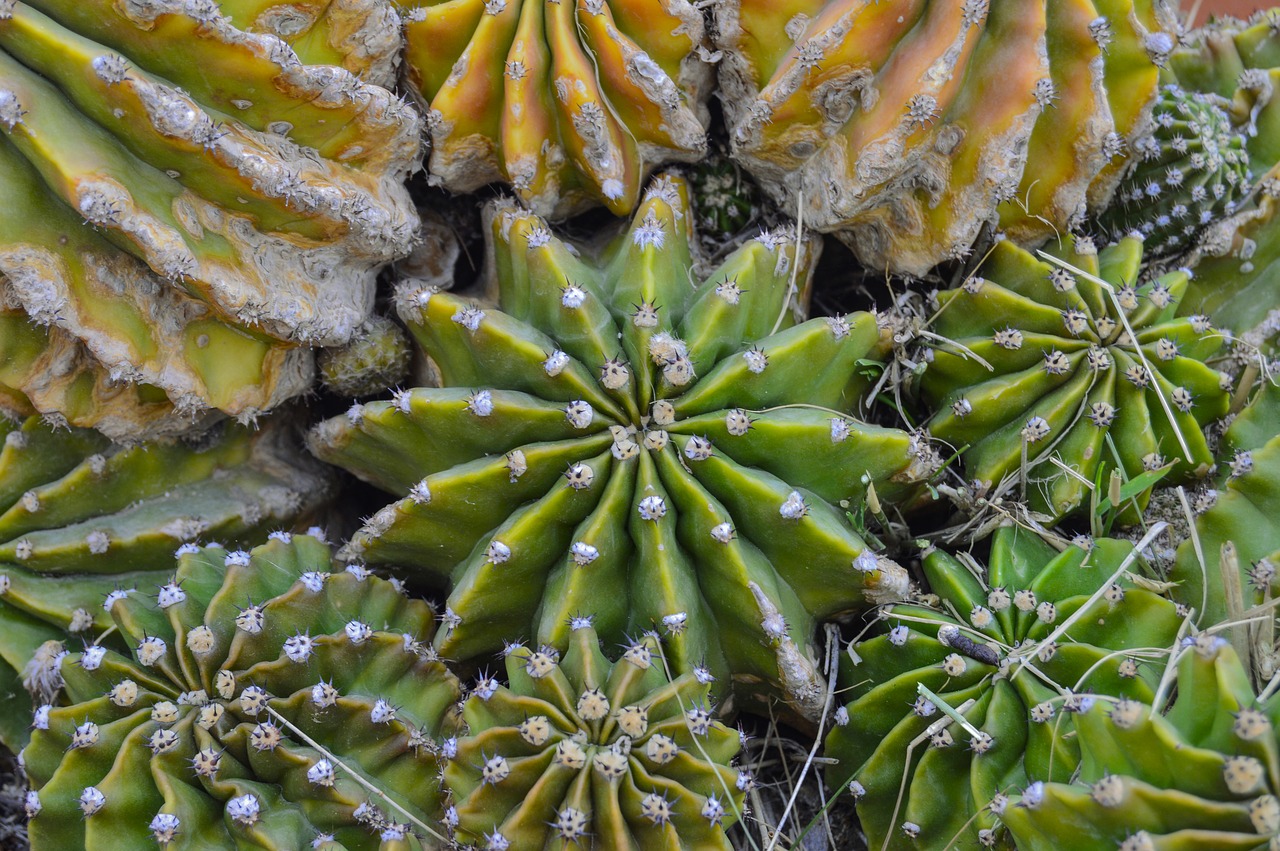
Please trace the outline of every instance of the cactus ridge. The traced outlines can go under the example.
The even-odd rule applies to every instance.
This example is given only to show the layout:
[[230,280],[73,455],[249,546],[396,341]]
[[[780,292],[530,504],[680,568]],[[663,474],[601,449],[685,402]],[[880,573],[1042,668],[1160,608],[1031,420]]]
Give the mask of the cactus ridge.
[[581,844],[606,851],[643,847],[675,849],[731,849],[723,830],[739,819],[751,776],[728,765],[739,750],[739,734],[712,719],[709,681],[688,672],[671,680],[657,636],[651,633],[628,643],[616,664],[605,657],[590,617],[574,616],[566,653],[514,643],[504,650],[509,686],[483,676],[462,705],[466,734],[447,744],[452,752],[445,769],[445,781],[454,799],[446,817],[462,842],[489,849],[524,851]]
[[[759,696],[778,695],[811,720],[820,712],[821,682],[813,643],[816,621],[902,593],[907,579],[901,567],[871,551],[835,506],[861,504],[870,482],[889,500],[934,470],[932,452],[912,434],[864,424],[847,414],[865,386],[857,364],[885,351],[875,317],[867,313],[802,321],[813,254],[810,242],[772,233],[747,241],[702,285],[690,281],[690,215],[683,181],[658,179],[627,230],[597,260],[552,236],[540,218],[508,206],[494,211],[492,227],[500,310],[452,293],[404,289],[400,313],[441,374],[443,387],[400,391],[392,400],[360,405],[312,432],[313,452],[404,498],[377,513],[344,549],[349,556],[372,563],[410,565],[452,588],[436,647],[445,657],[474,660],[521,633],[563,648],[571,612],[592,610],[606,642],[655,628],[665,635],[668,659],[677,673],[703,667],[717,678],[716,694],[724,697],[740,676]],[[608,604],[600,603],[601,587],[614,589]]]
[[[1047,260],[1041,261],[1005,240],[996,245],[984,264],[962,286],[939,294],[941,308],[933,330],[950,342],[939,345],[920,385],[935,412],[927,426],[933,436],[964,450],[965,472],[980,490],[1001,489],[1006,479],[1024,479],[1029,505],[1057,520],[1088,507],[1091,485],[1105,493],[1113,469],[1125,482],[1170,464],[1169,483],[1205,476],[1214,462],[1203,428],[1227,413],[1227,378],[1204,362],[1220,350],[1224,339],[1204,316],[1176,317],[1179,303],[1188,288],[1189,272],[1181,269],[1140,284],[1143,240],[1136,234],[1098,252],[1087,238],[1073,237],[1052,254],[1084,275]],[[1137,496],[1138,508],[1146,505],[1150,488]],[[1131,504],[1121,517],[1136,515]],[[1072,468],[1065,473],[1053,460]]]
[[146,847],[383,848],[421,847],[413,834],[440,810],[436,745],[447,712],[460,696],[457,682],[428,649],[435,615],[426,603],[407,599],[396,585],[355,567],[335,568],[326,543],[312,536],[275,533],[271,541],[248,552],[183,546],[174,571],[154,596],[138,591],[116,593],[108,602],[111,619],[130,649],[123,654],[96,644],[63,656],[60,671],[66,690],[65,705],[37,708],[31,742],[23,754],[32,789],[27,800],[33,849]]
[[[1120,568],[1131,563],[1134,552],[1129,543],[1104,538],[1057,552],[1030,531],[1008,526],[997,529],[986,569],[967,558],[930,549],[922,558],[931,596],[886,607],[880,614],[887,631],[853,645],[853,652],[841,660],[841,680],[852,700],[838,711],[824,753],[839,763],[828,771],[828,782],[858,798],[858,812],[872,848],[994,847],[1001,839],[1000,821],[1008,791],[1025,787],[1028,778],[1070,779],[1081,756],[1072,734],[1073,717],[1095,702],[1094,693],[1150,700],[1162,668],[1160,656],[1175,640],[1181,622],[1172,603],[1131,583]],[[967,721],[964,728],[918,689],[922,684]]]
[[1106,202],[1122,167],[1124,148],[1147,132],[1161,66],[1175,45],[1172,22],[1158,0],[1067,0],[1051,3],[1011,1],[869,3],[861,0],[735,0],[715,5],[720,75],[733,152],[786,211],[802,206],[804,223],[839,235],[869,267],[921,276],[942,260],[965,256],[984,224],[996,223],[1017,241],[1039,242],[1080,222],[1088,209]]
[[449,189],[464,193],[499,179],[511,185],[522,201],[541,215],[561,218],[590,206],[604,205],[618,216],[630,213],[639,202],[649,170],[666,161],[697,161],[706,154],[707,99],[712,75],[704,42],[702,13],[689,0],[664,0],[660,3],[629,0],[468,0],[447,5],[424,0],[396,0],[405,22],[405,63],[410,84],[424,103],[432,142],[429,170]]
[[[311,65],[270,28],[287,30],[304,55],[340,59],[333,49],[358,32],[363,34],[348,66],[386,81],[398,38],[377,40],[372,31],[395,20],[388,4],[343,2],[326,9],[233,3],[224,8],[196,0],[160,0],[128,6],[41,0],[6,3],[0,17],[0,291],[0,317],[19,337],[0,377],[7,408],[60,412],[76,425],[102,427],[118,436],[181,432],[177,419],[213,408],[248,419],[305,390],[312,376],[311,356],[298,345],[337,345],[349,339],[370,310],[376,266],[406,252],[418,223],[402,181],[418,152],[417,116],[390,92],[337,65]],[[264,28],[255,33],[237,28],[233,14]],[[21,332],[22,317],[41,327]],[[358,6],[367,23],[351,18]]]
[[1033,782],[1005,808],[1005,821],[1021,849],[1040,851],[1062,847],[1062,836],[1071,836],[1071,847],[1087,851],[1121,848],[1130,851],[1180,847],[1269,849],[1280,845],[1280,742],[1275,731],[1280,716],[1274,699],[1261,700],[1253,691],[1248,673],[1226,639],[1205,633],[1187,639],[1178,668],[1176,701],[1165,714],[1145,700],[1098,701],[1074,721],[1082,756],[1079,775],[1070,782]]

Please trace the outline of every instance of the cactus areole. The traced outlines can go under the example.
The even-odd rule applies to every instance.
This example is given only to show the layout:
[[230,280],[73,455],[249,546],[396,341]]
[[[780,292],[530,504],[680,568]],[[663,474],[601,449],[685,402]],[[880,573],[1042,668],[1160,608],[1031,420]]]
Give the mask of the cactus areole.
[[931,454],[912,434],[861,423],[848,413],[861,395],[860,360],[877,357],[884,346],[875,316],[866,314],[802,320],[813,247],[789,233],[767,233],[742,245],[704,284],[690,279],[690,213],[683,181],[657,179],[628,230],[595,256],[555,239],[540,218],[507,205],[492,213],[492,248],[498,275],[498,309],[452,293],[402,289],[400,313],[441,374],[442,388],[403,391],[387,402],[357,406],[311,435],[316,453],[403,497],[376,514],[345,549],[349,558],[414,567],[453,584],[437,646],[445,657],[467,659],[491,653],[520,636],[563,648],[572,614],[589,614],[608,643],[648,629],[662,633],[673,670],[714,676],[721,696],[739,681],[759,695],[778,695],[805,717],[818,717],[821,685],[813,639],[817,621],[902,594],[908,581],[902,567],[871,552],[838,508],[861,503],[871,483],[888,499],[929,471]]

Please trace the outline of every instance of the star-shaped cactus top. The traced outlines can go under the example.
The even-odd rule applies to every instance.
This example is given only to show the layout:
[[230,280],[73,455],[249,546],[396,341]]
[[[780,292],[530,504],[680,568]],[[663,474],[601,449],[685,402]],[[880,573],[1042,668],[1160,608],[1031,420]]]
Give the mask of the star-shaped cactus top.
[[1059,553],[1028,530],[1008,525],[996,531],[986,569],[970,558],[930,550],[921,560],[931,594],[884,610],[886,632],[856,644],[840,671],[851,702],[837,711],[836,724],[826,742],[826,755],[840,762],[827,772],[829,781],[853,792],[872,848],[996,847],[1002,833],[999,820],[1007,794],[1024,788],[1028,778],[1069,780],[1081,756],[1072,734],[1072,713],[1085,710],[1096,693],[1150,700],[1181,622],[1173,603],[1134,585],[1124,572],[1140,570],[1129,543],[1101,538],[1087,551],[1074,545]]
[[[1182,269],[1144,283],[1139,280],[1144,241],[1131,235],[1100,252],[1085,238],[1067,239],[1055,256],[1082,274],[1002,241],[963,286],[940,294],[941,305],[933,330],[946,340],[936,348],[920,385],[936,412],[927,425],[933,435],[962,450],[967,473],[981,488],[1000,487],[1006,477],[1026,476],[1025,493],[1032,507],[1057,519],[1087,505],[1091,486],[1105,493],[1113,469],[1126,481],[1173,463],[1168,482],[1206,474],[1213,460],[1202,429],[1226,413],[1228,400],[1221,373],[1203,363],[1224,344],[1205,316],[1174,317],[1190,276]],[[1149,487],[1138,499],[1144,506]]]
[[444,779],[455,800],[445,818],[458,827],[459,839],[489,850],[524,851],[578,844],[605,851],[637,848],[730,849],[723,828],[739,819],[751,776],[728,766],[739,749],[739,735],[714,719],[708,702],[709,684],[688,673],[672,679],[666,669],[660,642],[653,633],[627,644],[616,664],[606,659],[590,618],[575,618],[565,657],[553,649],[512,645],[505,650],[509,687],[483,675],[462,707],[469,734],[445,745],[451,752]]
[[426,646],[436,625],[430,605],[406,598],[397,586],[358,567],[335,568],[327,544],[313,536],[278,534],[250,552],[183,546],[174,575],[151,596],[123,590],[111,594],[104,605],[131,648],[127,656],[95,643],[60,660],[67,705],[38,707],[31,742],[23,754],[32,789],[26,800],[33,849],[193,847],[212,849],[254,847],[302,849],[324,835],[348,848],[407,848],[382,841],[428,831],[440,810],[436,737],[459,696],[458,683]]
[[692,279],[686,187],[682,181],[658,180],[627,231],[595,255],[554,238],[541,219],[508,206],[493,213],[492,239],[499,293],[497,308],[451,293],[404,290],[400,313],[439,371],[442,387],[399,392],[391,401],[360,406],[318,428],[310,441],[317,454],[405,497],[379,512],[351,539],[346,556],[420,570],[453,585],[437,647],[448,658],[477,658],[520,636],[563,648],[570,614],[592,614],[604,640],[615,644],[628,632],[656,629],[666,634],[668,659],[678,673],[701,667],[719,679],[722,694],[735,676],[757,693],[780,694],[811,718],[818,710],[818,673],[811,643],[816,621],[905,590],[905,571],[870,551],[837,506],[861,502],[871,482],[889,497],[928,471],[929,454],[911,434],[863,424],[848,414],[863,389],[858,362],[881,354],[883,343],[875,317],[867,313],[802,321],[812,246],[789,235],[765,234],[742,245],[704,284]]

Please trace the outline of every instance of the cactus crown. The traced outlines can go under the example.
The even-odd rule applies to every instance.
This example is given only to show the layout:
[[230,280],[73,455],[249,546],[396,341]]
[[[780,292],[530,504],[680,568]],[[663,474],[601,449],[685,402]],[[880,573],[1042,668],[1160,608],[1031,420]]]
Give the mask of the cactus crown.
[[183,546],[173,574],[150,595],[131,589],[110,594],[105,605],[130,651],[127,656],[96,644],[60,659],[68,705],[39,707],[24,758],[32,789],[27,801],[32,841],[46,848],[145,847],[195,841],[207,848],[255,843],[266,847],[305,848],[320,834],[352,848],[375,848],[388,834],[406,836],[427,824],[439,810],[436,738],[447,710],[460,697],[457,682],[428,650],[435,618],[428,604],[406,599],[398,587],[357,567],[335,570],[326,543],[314,537],[279,534],[250,552]]
[[1068,779],[1079,759],[1069,719],[1093,702],[1092,692],[1149,699],[1161,668],[1146,661],[1174,642],[1180,622],[1172,603],[1127,581],[1123,568],[1137,570],[1131,545],[1106,538],[1058,553],[1028,530],[1004,526],[995,533],[986,570],[969,559],[930,550],[922,560],[932,594],[882,611],[887,632],[854,645],[850,659],[842,659],[841,682],[848,684],[851,701],[839,711],[825,753],[839,760],[838,768],[827,773],[830,782],[853,791],[872,847],[942,847],[951,842],[991,846],[998,841],[1005,793],[1028,777]]
[[[1205,475],[1214,461],[1202,429],[1226,413],[1227,397],[1223,376],[1203,362],[1221,348],[1223,340],[1204,316],[1176,317],[1190,274],[1182,269],[1139,284],[1144,241],[1134,234],[1098,252],[1083,236],[1070,239],[1054,255],[1084,275],[1049,260],[1042,261],[1008,242],[999,242],[983,265],[961,287],[939,294],[941,306],[934,330],[950,342],[939,345],[921,382],[922,391],[938,411],[927,424],[932,435],[964,450],[965,470],[980,490],[1001,487],[1006,477],[1022,480],[1030,506],[1057,519],[1086,507],[1091,486],[1104,494],[1113,469],[1125,482],[1170,464],[1169,482]],[[1072,468],[1065,473],[1051,458]],[[1144,506],[1149,488],[1137,499]]]
[[657,635],[649,634],[627,644],[616,664],[605,658],[590,618],[574,617],[564,659],[554,648],[511,645],[505,651],[509,687],[483,676],[462,707],[468,734],[453,742],[444,778],[455,799],[446,817],[463,841],[489,848],[515,851],[581,843],[606,851],[640,847],[691,849],[731,848],[723,829],[738,819],[751,777],[727,766],[739,747],[739,736],[712,718],[709,683],[688,673],[670,680]]
[[629,228],[596,258],[551,236],[542,219],[507,206],[494,212],[492,228],[500,310],[452,293],[404,290],[400,313],[441,374],[443,387],[400,392],[392,401],[360,405],[312,434],[315,452],[404,497],[378,513],[346,548],[351,558],[416,566],[453,583],[437,648],[451,658],[476,658],[522,633],[563,648],[572,612],[590,610],[607,642],[653,628],[664,633],[675,671],[708,670],[724,695],[737,674],[769,684],[755,693],[780,694],[802,714],[817,718],[821,687],[812,642],[816,620],[905,590],[903,569],[871,552],[834,506],[843,500],[860,503],[870,482],[890,497],[930,471],[926,447],[904,432],[865,425],[847,414],[864,385],[857,364],[883,351],[876,318],[867,313],[802,321],[812,246],[787,234],[766,234],[745,243],[702,285],[690,281],[691,219],[683,180],[656,181]]

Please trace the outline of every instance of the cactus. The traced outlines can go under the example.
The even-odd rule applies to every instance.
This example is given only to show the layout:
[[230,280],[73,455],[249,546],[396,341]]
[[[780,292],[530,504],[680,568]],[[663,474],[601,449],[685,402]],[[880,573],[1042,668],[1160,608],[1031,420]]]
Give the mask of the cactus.
[[716,5],[721,84],[734,154],[787,211],[801,207],[804,224],[839,235],[869,267],[921,276],[939,261],[965,255],[984,224],[996,222],[1019,241],[1040,241],[1079,221],[1087,207],[1104,204],[1121,168],[1118,155],[1147,129],[1158,83],[1158,68],[1175,44],[1159,0],[1069,0],[1052,3],[975,0],[964,2],[868,3],[857,0],[734,0]]
[[1158,650],[1172,645],[1181,623],[1172,603],[1131,583],[1125,569],[1137,572],[1136,553],[1128,543],[1104,538],[1059,553],[1026,529],[1008,526],[996,530],[986,570],[963,554],[954,557],[932,548],[925,553],[922,566],[932,595],[886,608],[881,615],[888,632],[855,644],[841,663],[841,682],[848,684],[850,702],[838,712],[824,752],[840,762],[828,771],[828,782],[855,795],[861,822],[872,848],[932,849],[993,847],[1002,838],[999,823],[1007,789],[1025,787],[1027,778],[1068,780],[1080,759],[1071,716],[1094,702],[1093,692],[1149,701],[1163,666]]
[[703,240],[715,244],[740,234],[760,217],[763,207],[761,194],[751,179],[722,151],[718,150],[702,163],[690,169],[688,174],[699,235]]
[[[75,425],[92,426],[112,416],[116,435],[147,433],[147,425],[165,413],[195,414],[212,407],[247,419],[308,388],[311,358],[299,345],[335,345],[349,339],[371,309],[375,269],[408,249],[417,221],[402,180],[418,151],[418,120],[395,96],[339,67],[308,64],[280,37],[238,29],[229,14],[287,28],[305,54],[332,54],[323,44],[355,25],[363,43],[347,45],[355,67],[385,78],[392,55],[364,24],[342,20],[352,3],[315,11],[310,31],[299,30],[304,8],[159,1],[126,8],[103,1],[24,3],[7,0],[0,9],[0,314],[7,325],[26,319],[44,328],[25,333],[24,362],[8,365],[1,379],[13,408],[63,412]],[[371,4],[363,11],[372,26],[389,21],[390,7]],[[142,408],[129,421],[129,403]],[[52,359],[61,372],[44,371]]]
[[605,658],[590,617],[573,617],[568,648],[562,660],[555,649],[511,645],[504,651],[509,687],[483,676],[462,705],[467,734],[458,739],[445,769],[445,782],[455,801],[446,816],[462,843],[519,851],[579,845],[605,851],[640,848],[687,849],[731,849],[723,830],[740,818],[751,775],[728,767],[739,748],[739,735],[712,719],[708,682],[688,673],[671,680],[657,636],[651,633],[629,644],[616,664]]
[[[1177,583],[1172,593],[1176,600],[1196,610],[1199,622],[1206,627],[1273,599],[1280,584],[1276,576],[1280,563],[1280,446],[1280,392],[1274,385],[1264,385],[1254,402],[1235,419],[1222,438],[1220,473],[1225,482],[1219,489],[1210,493],[1211,507],[1197,518],[1191,537],[1179,546],[1170,578]],[[1268,640],[1258,661],[1280,671],[1280,655]]]
[[189,546],[181,549],[175,570],[154,596],[118,591],[107,602],[112,620],[130,649],[126,655],[96,644],[61,659],[66,705],[38,707],[24,761],[32,787],[27,799],[32,849],[179,847],[222,848],[420,848],[419,838],[439,811],[437,738],[459,691],[456,681],[428,650],[435,617],[427,603],[405,599],[397,586],[356,567],[334,569],[326,543],[312,537],[275,533],[271,541],[248,552]]
[[1245,147],[1245,136],[1234,128],[1225,110],[1226,102],[1217,95],[1186,91],[1174,83],[1164,86],[1154,111],[1155,131],[1137,143],[1132,168],[1125,176],[1110,207],[1101,215],[1100,224],[1111,239],[1117,241],[1133,231],[1141,232],[1154,255],[1169,255],[1184,250],[1207,225],[1233,212],[1248,189],[1248,157]]
[[862,506],[870,483],[891,500],[933,471],[934,454],[916,435],[863,424],[848,414],[866,385],[858,365],[884,351],[875,316],[864,313],[802,321],[815,245],[784,232],[747,240],[704,284],[690,286],[690,215],[684,181],[659,179],[627,230],[598,256],[553,237],[540,218],[507,206],[492,211],[491,253],[498,272],[499,310],[459,294],[404,288],[400,314],[439,372],[442,387],[400,391],[389,401],[363,404],[315,429],[310,440],[314,453],[403,498],[378,512],[343,550],[352,559],[408,567],[452,588],[436,647],[447,658],[475,659],[520,636],[564,648],[569,614],[590,610],[606,642],[655,628],[666,635],[667,657],[678,674],[700,667],[716,677],[718,699],[740,682],[746,697],[782,696],[803,717],[819,715],[821,680],[812,643],[817,621],[902,593],[907,579],[901,567],[871,551],[835,506]]
[[353,340],[345,346],[322,350],[317,357],[320,380],[325,387],[335,394],[352,397],[360,397],[380,393],[399,383],[407,376],[411,355],[410,343],[404,331],[390,319],[374,315],[365,322]]
[[[1166,484],[1206,475],[1214,460],[1202,429],[1228,411],[1224,377],[1204,363],[1224,342],[1204,316],[1173,318],[1188,286],[1188,273],[1182,269],[1138,285],[1144,245],[1139,236],[1130,236],[1099,252],[1083,237],[1070,238],[1053,254],[1083,275],[1047,259],[1043,262],[1006,241],[998,243],[975,275],[958,288],[940,294],[941,307],[933,329],[942,339],[920,384],[935,413],[927,425],[933,436],[962,449],[967,474],[981,490],[1000,489],[1006,477],[1022,477],[1029,505],[1057,520],[1089,505],[1090,489],[1099,497],[1107,493],[1112,469],[1127,482],[1171,464]],[[1133,518],[1147,502],[1149,486],[1127,507],[1120,517]]]
[[[199,538],[238,542],[263,541],[269,531],[287,526],[316,511],[329,495],[328,479],[292,447],[287,428],[277,422],[256,434],[236,425],[216,429],[197,443],[114,446],[96,432],[79,429],[51,430],[33,418],[21,424],[0,422],[0,676],[17,678],[46,641],[60,647],[68,639],[77,644],[111,627],[110,615],[101,604],[117,589],[158,586],[158,571],[171,571],[174,547]],[[12,721],[28,714],[17,709],[28,702],[21,690],[0,693],[0,713]],[[0,728],[0,739],[11,745],[26,739],[23,726]]]
[[428,0],[396,0],[405,22],[405,62],[410,85],[424,102],[432,144],[430,173],[452,191],[468,192],[498,179],[510,184],[523,201],[542,216],[561,217],[601,204],[620,216],[636,207],[648,171],[665,160],[698,161],[706,152],[707,99],[712,74],[706,62],[702,15],[689,0],[465,0],[453,4]]
[[1280,759],[1280,744],[1274,728],[1280,717],[1275,699],[1260,699],[1250,686],[1248,674],[1230,645],[1222,638],[1203,633],[1188,641],[1177,668],[1177,698],[1168,712],[1146,700],[1097,701],[1074,721],[1082,756],[1079,776],[1071,783],[1032,783],[1005,808],[1005,821],[1021,850],[1050,851],[1064,847],[1065,836],[1078,851],[1146,851],[1158,848],[1235,849],[1273,849],[1280,840]]

